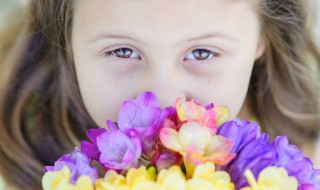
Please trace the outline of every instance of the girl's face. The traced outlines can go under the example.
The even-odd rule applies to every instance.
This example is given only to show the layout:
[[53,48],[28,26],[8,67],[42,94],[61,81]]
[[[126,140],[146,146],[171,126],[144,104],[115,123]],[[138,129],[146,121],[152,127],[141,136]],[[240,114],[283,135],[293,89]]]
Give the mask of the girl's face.
[[144,91],[153,91],[158,97],[163,108],[174,104],[177,97],[181,97],[187,100],[195,98],[202,104],[214,103],[218,105],[228,105],[231,113],[231,119],[242,113],[251,73],[254,62],[263,52],[263,45],[260,39],[260,31],[258,18],[251,5],[246,1],[214,0],[94,0],[90,1],[78,1],[75,9],[72,30],[72,45],[76,71],[82,98],[91,116],[100,127],[104,127],[107,119],[117,120],[118,112],[122,103],[126,99],[133,99]]

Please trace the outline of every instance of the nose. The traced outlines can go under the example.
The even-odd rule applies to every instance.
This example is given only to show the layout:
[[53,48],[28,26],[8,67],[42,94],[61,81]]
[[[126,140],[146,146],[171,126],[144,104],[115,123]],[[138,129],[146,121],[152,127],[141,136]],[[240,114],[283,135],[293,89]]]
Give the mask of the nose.
[[150,91],[154,93],[158,97],[161,107],[164,108],[170,106],[174,106],[176,99],[180,97],[183,101],[187,99],[187,83],[183,79],[181,72],[177,69],[173,67],[167,68],[161,67],[163,68],[151,68],[147,71],[145,71],[145,75],[142,80],[143,80],[142,84],[140,87],[140,92],[146,91]]

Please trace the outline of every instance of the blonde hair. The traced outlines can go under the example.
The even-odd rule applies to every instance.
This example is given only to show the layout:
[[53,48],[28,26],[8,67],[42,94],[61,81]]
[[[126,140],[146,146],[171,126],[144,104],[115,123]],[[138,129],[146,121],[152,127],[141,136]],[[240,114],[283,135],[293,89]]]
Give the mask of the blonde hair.
[[320,67],[320,53],[316,46],[312,26],[315,26],[316,16],[310,6],[313,1],[303,1],[293,0],[281,1],[261,0],[257,10],[260,16],[260,21],[262,25],[262,34],[266,43],[266,49],[265,53],[260,59],[256,61],[251,80],[249,92],[252,107],[267,132],[273,136],[278,135],[287,135],[294,144],[300,145],[306,142],[307,138],[315,139],[318,135],[320,124]]
[[[6,43],[2,43],[0,47],[0,55],[1,67],[5,66],[9,74],[1,79],[5,82],[1,88],[0,107],[0,168],[1,174],[11,188],[28,189],[41,189],[40,182],[44,165],[52,165],[59,156],[71,150],[73,146],[78,145],[80,139],[85,139],[85,129],[97,127],[83,105],[78,87],[72,58],[69,46],[74,0],[63,0],[47,1],[33,0],[27,12],[10,27],[6,27],[7,31],[3,32],[0,39],[6,39]],[[314,140],[319,130],[319,88],[319,74],[320,54],[315,45],[311,30],[314,25],[308,3],[312,1],[294,0],[259,0],[256,9],[259,14],[262,27],[262,35],[266,43],[266,50],[264,55],[256,61],[249,87],[248,98],[251,103],[251,108],[266,131],[274,136],[284,134],[288,135],[292,142],[301,145],[310,139]],[[17,40],[13,38],[18,36]]]

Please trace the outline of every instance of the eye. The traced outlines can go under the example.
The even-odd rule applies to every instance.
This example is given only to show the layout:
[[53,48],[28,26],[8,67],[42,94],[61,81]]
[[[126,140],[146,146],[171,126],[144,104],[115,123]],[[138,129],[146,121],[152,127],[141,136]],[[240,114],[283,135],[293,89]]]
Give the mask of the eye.
[[117,49],[114,50],[110,51],[109,51],[105,53],[106,57],[113,56],[115,56],[119,58],[125,58],[123,59],[130,58],[140,58],[139,54],[131,49],[127,48],[121,48]]
[[197,60],[206,60],[212,58],[214,56],[218,56],[219,54],[220,53],[213,52],[209,50],[205,49],[196,49],[194,50],[185,57],[185,61],[186,59]]

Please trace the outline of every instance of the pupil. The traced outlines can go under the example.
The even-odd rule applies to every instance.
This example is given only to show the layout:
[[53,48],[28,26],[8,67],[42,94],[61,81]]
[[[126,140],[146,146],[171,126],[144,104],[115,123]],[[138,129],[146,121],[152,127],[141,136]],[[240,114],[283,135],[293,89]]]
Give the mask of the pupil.
[[195,58],[199,60],[203,60],[208,58],[210,55],[210,51],[205,49],[197,49],[199,50],[194,50],[193,53]]
[[115,52],[118,57],[127,58],[129,58],[131,56],[132,52],[133,51],[127,48],[122,48],[115,51]]

